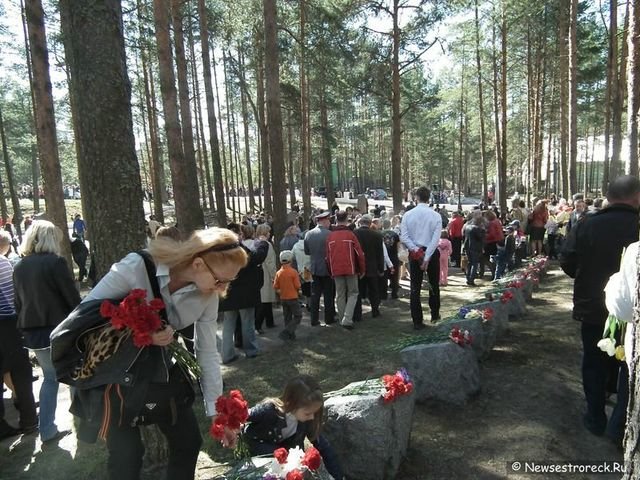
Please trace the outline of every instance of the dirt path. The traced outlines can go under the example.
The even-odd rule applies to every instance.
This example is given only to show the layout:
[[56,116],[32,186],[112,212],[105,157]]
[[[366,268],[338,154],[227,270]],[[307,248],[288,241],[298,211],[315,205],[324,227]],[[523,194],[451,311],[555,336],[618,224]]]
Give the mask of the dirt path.
[[[580,376],[581,347],[578,323],[571,319],[571,281],[556,268],[552,270],[531,302],[526,316],[510,325],[510,332],[504,336],[481,366],[481,392],[463,408],[433,403],[416,406],[410,448],[397,479],[561,479],[620,478],[620,475],[543,474],[525,476],[511,472],[506,466],[515,461],[570,461],[623,460],[610,441],[590,435],[581,425],[583,398]],[[368,314],[352,333],[336,328],[310,328],[306,316],[299,330],[297,343],[286,350],[276,338],[278,327],[260,337],[263,354],[254,360],[240,360],[223,369],[226,388],[241,388],[251,403],[278,392],[286,379],[298,372],[310,373],[318,377],[327,391],[341,387],[350,382],[394,371],[399,365],[399,355],[387,348],[395,339],[412,334],[408,305],[408,292],[403,288],[403,299],[383,303],[381,319],[370,319]],[[77,445],[74,436],[65,437],[58,446],[43,450],[34,436],[0,442],[0,476],[3,480],[28,479],[66,480],[70,478],[100,480],[106,479],[104,445]],[[468,290],[460,273],[453,272],[449,287],[443,290],[443,316],[454,312],[460,305],[479,296],[482,289]],[[210,479],[225,469],[219,462],[231,461],[230,454],[206,439],[199,461],[198,480]],[[62,388],[58,413],[60,427],[71,428],[72,419],[68,412],[68,392]],[[15,421],[15,412],[5,393],[9,421]],[[201,416],[203,435],[208,422]],[[280,312],[276,309],[276,323],[281,324]],[[145,478],[156,480],[158,474],[148,474]]]

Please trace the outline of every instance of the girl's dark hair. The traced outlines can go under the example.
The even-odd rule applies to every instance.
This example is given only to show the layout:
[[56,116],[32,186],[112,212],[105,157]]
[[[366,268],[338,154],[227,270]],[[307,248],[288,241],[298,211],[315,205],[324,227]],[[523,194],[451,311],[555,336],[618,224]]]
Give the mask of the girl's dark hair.
[[323,394],[317,381],[312,377],[308,375],[300,375],[288,381],[280,398],[274,399],[274,403],[285,413],[289,413],[295,410],[316,404],[320,404],[321,406],[314,416],[308,436],[311,441],[315,441],[319,435],[323,414],[324,401]]

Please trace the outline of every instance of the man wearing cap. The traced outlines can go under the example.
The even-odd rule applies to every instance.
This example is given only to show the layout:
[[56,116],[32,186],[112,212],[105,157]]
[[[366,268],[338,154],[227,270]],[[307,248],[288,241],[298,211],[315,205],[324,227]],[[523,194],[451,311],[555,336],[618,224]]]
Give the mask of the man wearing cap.
[[357,237],[349,228],[347,211],[337,211],[336,216],[337,224],[327,239],[326,256],[330,274],[335,282],[338,317],[343,328],[353,329],[353,316],[359,293],[358,282],[358,277],[365,274],[365,257]]
[[371,228],[372,220],[371,215],[366,214],[361,217],[359,221],[359,227],[354,232],[364,253],[365,263],[365,269],[364,276],[359,279],[359,295],[354,312],[354,320],[358,321],[362,319],[362,307],[361,302],[362,298],[368,298],[372,309],[372,315],[374,318],[380,315],[379,307],[380,303],[380,279],[384,274],[385,270],[384,249],[384,240],[381,232]]
[[329,274],[326,261],[326,240],[330,233],[330,211],[325,211],[316,215],[315,219],[317,224],[316,227],[308,231],[305,236],[304,243],[304,252],[311,257],[310,267],[313,279],[312,284],[312,291],[310,303],[311,326],[320,326],[319,317],[320,296],[324,296],[324,316],[325,324],[328,325],[335,323],[334,284],[332,279]]
[[428,280],[430,285],[429,304],[431,312],[431,321],[435,323],[440,317],[440,295],[439,286],[440,264],[439,260],[440,256],[437,246],[440,238],[442,223],[440,215],[429,207],[430,192],[428,188],[423,186],[418,188],[415,193],[418,204],[402,217],[400,238],[409,251],[410,280],[411,284],[410,305],[412,318],[415,330],[420,330],[424,328],[423,313],[420,296],[424,273],[427,272]]

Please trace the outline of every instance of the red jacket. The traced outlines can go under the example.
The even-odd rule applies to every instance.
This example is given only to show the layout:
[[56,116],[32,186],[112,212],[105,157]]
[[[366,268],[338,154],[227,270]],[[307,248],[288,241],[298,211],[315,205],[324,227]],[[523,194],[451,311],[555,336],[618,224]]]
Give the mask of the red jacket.
[[493,243],[498,242],[504,239],[504,234],[502,224],[499,219],[495,219],[490,221],[487,229],[487,233],[485,239],[485,243],[490,244],[488,243]]
[[460,215],[452,220],[448,225],[448,229],[450,238],[462,238],[463,236],[464,219]]
[[332,277],[343,276],[348,276],[365,273],[365,260],[363,251],[359,242],[355,234],[347,226],[339,225],[328,236],[326,242],[326,257],[329,273]]

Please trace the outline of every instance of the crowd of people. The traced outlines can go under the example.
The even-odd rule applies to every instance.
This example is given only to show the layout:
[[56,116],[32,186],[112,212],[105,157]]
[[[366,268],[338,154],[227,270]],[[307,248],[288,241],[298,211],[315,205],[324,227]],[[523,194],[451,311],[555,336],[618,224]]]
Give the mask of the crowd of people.
[[[278,336],[285,344],[296,340],[296,329],[306,315],[312,327],[337,325],[351,332],[369,313],[373,319],[384,315],[384,302],[399,298],[402,278],[409,281],[410,313],[415,331],[426,328],[421,295],[427,295],[431,323],[440,320],[440,288],[447,287],[451,269],[461,269],[471,289],[479,278],[498,279],[519,266],[525,257],[545,253],[554,259],[563,251],[562,267],[576,279],[574,317],[583,322],[585,396],[589,407],[584,423],[592,433],[603,434],[607,422],[603,405],[613,368],[596,347],[607,312],[602,291],[624,247],[638,240],[637,210],[640,205],[640,184],[624,179],[613,183],[606,201],[575,196],[571,199],[534,199],[530,211],[521,198],[513,198],[510,210],[501,213],[495,205],[450,213],[432,202],[430,189],[421,186],[403,211],[393,213],[378,205],[369,211],[349,206],[314,211],[310,225],[304,225],[298,211],[290,211],[290,227],[274,241],[270,215],[247,215],[241,222],[194,232],[189,238],[182,238],[176,227],[164,227],[151,216],[146,226],[153,238],[148,247],[153,272],[142,254],[132,253],[118,261],[83,300],[60,252],[61,233],[47,220],[30,221],[17,255],[9,231],[0,231],[0,368],[13,394],[21,417],[17,428],[4,421],[4,409],[0,401],[0,438],[38,432],[43,444],[56,441],[70,432],[58,430],[55,420],[59,376],[51,356],[56,327],[96,300],[121,299],[134,289],[145,289],[149,301],[160,297],[165,304],[163,327],[151,336],[150,355],[136,356],[133,362],[113,360],[104,376],[118,388],[73,392],[72,412],[81,419],[78,435],[93,442],[99,434],[107,440],[109,478],[138,479],[144,450],[138,426],[149,422],[158,424],[169,443],[168,478],[193,478],[201,438],[192,406],[195,391],[180,386],[184,380],[164,350],[179,332],[201,367],[200,384],[207,416],[217,415],[215,401],[222,392],[221,365],[236,361],[241,351],[248,358],[259,357],[264,329],[275,328],[274,308],[282,308],[284,321]],[[315,379],[303,376],[290,380],[280,398],[267,399],[252,410],[246,434],[253,454],[271,453],[280,446],[302,445],[306,437],[317,445],[334,478],[343,478],[338,460],[320,433],[322,394]],[[31,386],[33,373],[26,348],[34,353],[45,377],[36,402]],[[80,216],[74,218],[74,242],[86,265],[85,225]],[[617,245],[605,257],[594,258],[590,249],[596,236],[603,249],[609,240]],[[225,431],[225,445],[234,445],[236,432]],[[621,412],[609,428],[619,437]],[[149,404],[150,391],[164,401]],[[152,412],[143,409],[167,403]],[[216,336],[221,322],[221,340]]]

